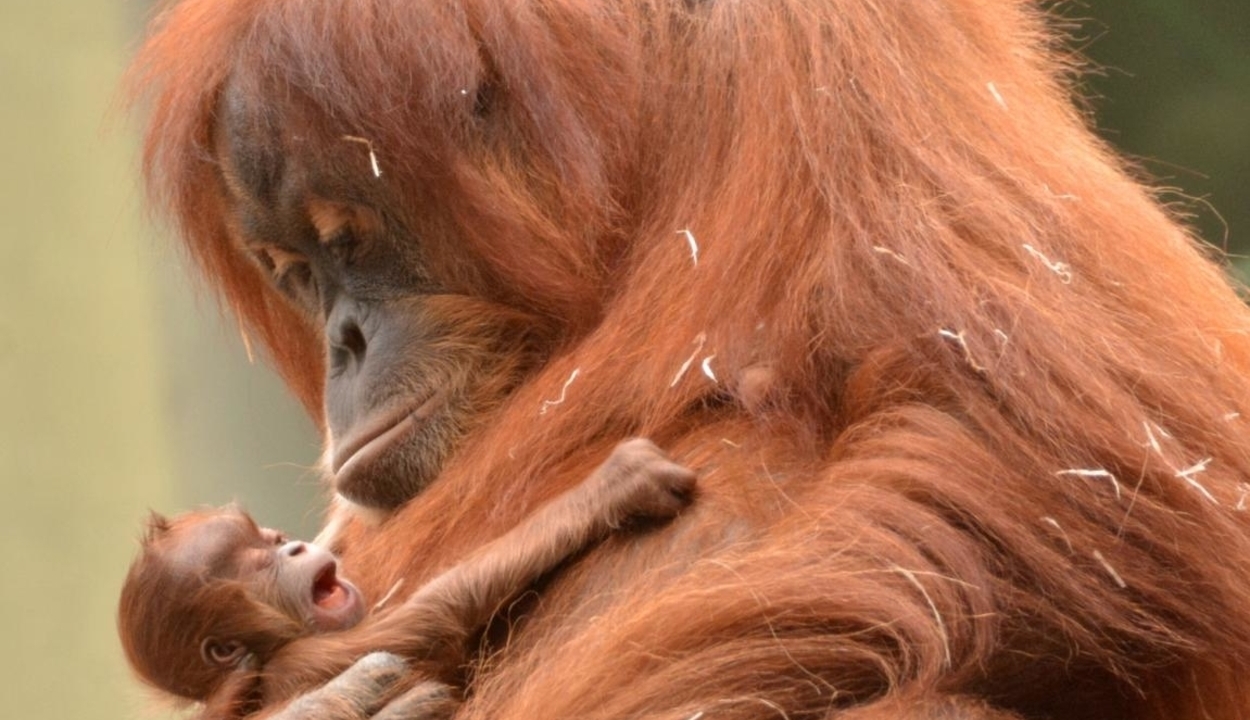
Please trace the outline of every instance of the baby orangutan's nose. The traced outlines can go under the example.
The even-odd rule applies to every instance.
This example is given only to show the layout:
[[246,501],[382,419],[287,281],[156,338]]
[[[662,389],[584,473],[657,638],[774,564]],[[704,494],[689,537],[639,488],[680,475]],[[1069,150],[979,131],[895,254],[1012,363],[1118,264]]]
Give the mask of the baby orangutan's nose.
[[290,541],[283,545],[279,551],[284,555],[290,557],[295,557],[305,552],[306,548],[306,544],[301,541]]

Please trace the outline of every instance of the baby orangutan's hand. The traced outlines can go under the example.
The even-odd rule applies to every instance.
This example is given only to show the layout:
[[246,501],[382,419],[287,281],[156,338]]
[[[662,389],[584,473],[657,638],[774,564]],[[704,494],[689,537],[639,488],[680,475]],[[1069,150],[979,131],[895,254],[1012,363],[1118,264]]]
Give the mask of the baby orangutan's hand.
[[690,503],[697,476],[689,469],[673,462],[655,445],[649,440],[637,438],[620,443],[605,462],[598,468],[592,481],[596,492],[606,499],[604,506],[608,514],[609,526],[616,527],[633,516],[661,520],[671,518]]

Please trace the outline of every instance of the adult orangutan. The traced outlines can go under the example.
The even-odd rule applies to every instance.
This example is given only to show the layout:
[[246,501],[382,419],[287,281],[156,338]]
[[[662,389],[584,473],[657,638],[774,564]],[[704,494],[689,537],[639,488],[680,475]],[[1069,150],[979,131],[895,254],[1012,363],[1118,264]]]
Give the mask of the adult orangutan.
[[[645,434],[699,475],[700,495],[688,513],[646,537],[613,537],[550,580],[485,638],[459,718],[1198,718],[1250,716],[1250,526],[1242,510],[1250,490],[1250,316],[1213,263],[1094,135],[1070,98],[1074,63],[1034,2],[819,0],[185,0],[159,17],[132,78],[151,105],[146,161],[148,179],[203,271],[326,430],[326,465],[337,492],[375,517],[352,516],[338,536],[346,567],[371,601],[405,578],[409,590],[515,525],[532,509],[575,483],[622,437]],[[317,703],[327,692],[305,698],[300,717],[358,717]]]

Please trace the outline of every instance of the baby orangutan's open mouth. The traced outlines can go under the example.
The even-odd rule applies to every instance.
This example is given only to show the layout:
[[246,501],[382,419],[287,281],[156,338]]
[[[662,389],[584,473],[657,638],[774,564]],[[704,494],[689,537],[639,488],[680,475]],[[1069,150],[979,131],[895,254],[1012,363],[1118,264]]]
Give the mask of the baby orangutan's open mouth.
[[339,607],[350,598],[337,577],[337,563],[332,561],[323,569],[316,576],[312,590],[314,604],[325,609],[332,610]]
[[358,590],[349,582],[338,577],[336,560],[331,559],[314,577],[311,589],[311,596],[313,607],[314,622],[320,630],[326,631],[347,629],[358,623],[364,614],[363,601]]

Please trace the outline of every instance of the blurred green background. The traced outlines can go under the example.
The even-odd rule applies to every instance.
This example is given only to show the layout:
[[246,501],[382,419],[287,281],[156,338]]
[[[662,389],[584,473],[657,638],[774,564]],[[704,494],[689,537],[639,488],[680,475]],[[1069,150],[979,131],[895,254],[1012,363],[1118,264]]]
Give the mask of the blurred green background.
[[[0,623],[0,693],[10,717],[103,719],[165,717],[129,678],[115,640],[113,613],[117,591],[148,508],[172,512],[198,504],[242,500],[265,522],[310,536],[318,524],[321,499],[313,470],[319,452],[316,433],[264,366],[250,364],[234,325],[217,314],[213,298],[200,292],[160,225],[146,221],[136,177],[136,128],[110,114],[120,73],[139,36],[147,4],[138,0],[7,0],[0,9],[0,374],[0,472],[5,498],[0,505]],[[1098,0],[1060,5],[1059,13],[1080,20],[1077,44],[1103,68],[1083,88],[1105,133],[1158,181],[1206,237],[1235,255],[1250,248],[1250,3],[1240,0]]]

